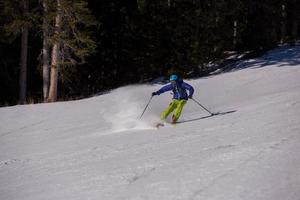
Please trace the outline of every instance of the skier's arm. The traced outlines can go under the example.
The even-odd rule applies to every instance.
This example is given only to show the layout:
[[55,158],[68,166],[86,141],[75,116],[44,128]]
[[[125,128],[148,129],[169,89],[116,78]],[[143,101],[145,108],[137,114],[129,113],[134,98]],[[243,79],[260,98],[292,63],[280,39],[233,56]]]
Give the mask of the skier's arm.
[[183,85],[183,87],[189,91],[189,98],[193,98],[192,97],[194,93],[194,88],[190,85],[184,82]]
[[163,87],[157,91],[153,93],[155,95],[159,95],[165,92],[172,90],[173,88],[172,84],[169,84]]

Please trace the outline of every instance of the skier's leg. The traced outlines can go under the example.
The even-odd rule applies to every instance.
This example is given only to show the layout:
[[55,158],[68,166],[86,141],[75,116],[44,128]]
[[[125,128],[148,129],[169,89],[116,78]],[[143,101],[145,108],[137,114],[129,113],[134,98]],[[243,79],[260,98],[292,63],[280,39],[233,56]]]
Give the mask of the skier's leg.
[[177,106],[178,102],[176,101],[179,101],[174,99],[169,105],[161,114],[160,116],[161,120],[165,120],[171,112],[175,111],[174,110]]
[[179,100],[178,104],[177,105],[176,109],[172,117],[172,122],[175,123],[179,118],[183,109],[183,108],[187,101],[185,100]]

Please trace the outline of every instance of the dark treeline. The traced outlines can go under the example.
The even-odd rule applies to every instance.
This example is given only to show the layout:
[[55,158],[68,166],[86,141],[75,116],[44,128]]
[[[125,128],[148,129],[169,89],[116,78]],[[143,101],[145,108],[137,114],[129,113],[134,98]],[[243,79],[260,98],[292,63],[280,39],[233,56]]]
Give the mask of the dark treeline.
[[197,76],[205,75],[209,72],[208,63],[222,60],[230,52],[242,52],[249,51],[257,53],[270,49],[281,43],[295,43],[300,36],[300,2],[295,0],[176,0],[6,0],[1,0],[0,7],[0,56],[0,105],[9,105],[18,103],[45,102],[51,102],[62,99],[81,98],[127,84],[146,82],[161,76],[165,76],[175,72],[184,77]]

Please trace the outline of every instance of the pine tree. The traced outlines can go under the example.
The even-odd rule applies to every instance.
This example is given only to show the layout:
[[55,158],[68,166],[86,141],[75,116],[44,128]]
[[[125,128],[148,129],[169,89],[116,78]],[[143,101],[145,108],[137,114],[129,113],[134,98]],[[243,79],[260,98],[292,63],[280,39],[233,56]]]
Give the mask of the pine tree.
[[55,26],[54,37],[58,37],[54,40],[53,44],[51,62],[51,69],[50,82],[48,100],[49,102],[53,102],[57,100],[57,95],[58,75],[58,70],[60,63],[60,59],[59,55],[60,51],[60,46],[62,43],[61,39],[59,37],[60,33],[61,35],[62,27],[62,13],[61,0],[56,0],[57,6],[56,4],[57,9],[55,21]]
[[46,102],[48,97],[49,92],[50,80],[50,54],[49,35],[49,25],[50,27],[49,18],[49,1],[47,0],[42,0],[43,14],[43,24],[42,28],[43,32],[43,44],[42,55],[43,75],[43,96],[44,102]]
[[4,6],[3,15],[7,16],[4,27],[5,34],[6,34],[8,39],[12,41],[16,39],[19,36],[21,36],[20,52],[19,71],[19,103],[24,104],[26,101],[27,79],[27,68],[28,46],[29,28],[31,27],[32,23],[31,19],[33,18],[29,10],[30,0],[23,0],[19,1],[13,0],[3,0],[3,8]]
[[63,67],[81,64],[85,62],[86,57],[93,53],[96,47],[95,43],[91,36],[91,27],[95,27],[96,23],[87,6],[87,2],[84,0],[56,0],[56,11],[54,32],[50,39],[53,46],[52,48],[50,84],[48,99],[49,102],[53,102],[57,100],[58,86],[59,75]]
[[[21,104],[24,104],[26,101],[27,80],[27,67],[28,47],[28,35],[29,33],[28,26],[24,25],[21,29],[21,46],[20,65],[19,85],[19,100]],[[21,4],[22,14],[24,16],[28,15],[29,7],[28,9],[29,4],[28,0],[23,0],[19,3]]]

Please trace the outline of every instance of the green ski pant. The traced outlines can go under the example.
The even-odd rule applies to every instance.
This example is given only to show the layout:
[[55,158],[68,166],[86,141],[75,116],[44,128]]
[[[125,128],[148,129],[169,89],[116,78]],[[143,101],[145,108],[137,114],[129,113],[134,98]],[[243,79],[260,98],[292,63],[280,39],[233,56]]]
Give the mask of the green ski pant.
[[187,101],[185,100],[180,100],[174,99],[165,110],[161,113],[160,117],[163,121],[164,120],[168,117],[169,114],[175,110],[175,112],[173,114],[172,118],[173,122],[176,122],[179,118],[181,114],[183,108]]

